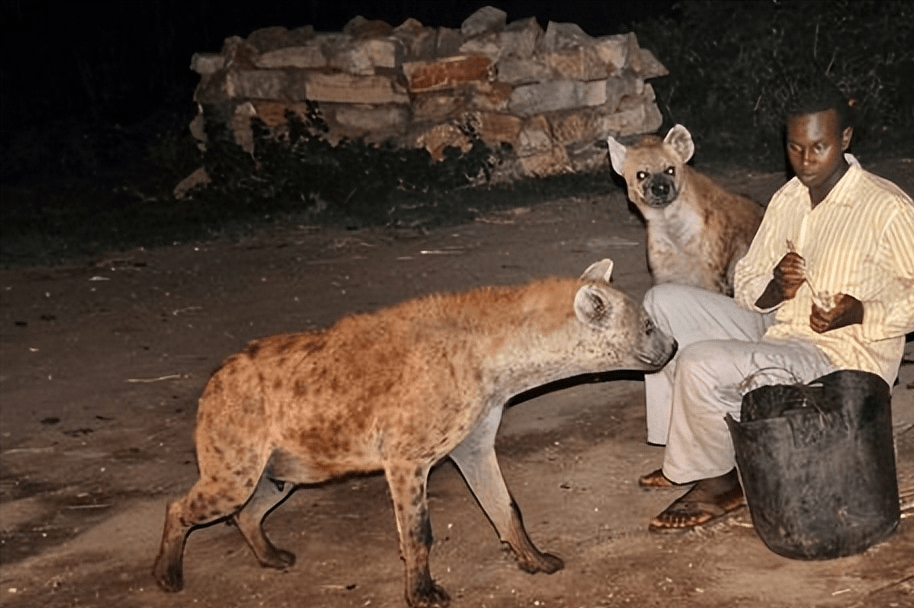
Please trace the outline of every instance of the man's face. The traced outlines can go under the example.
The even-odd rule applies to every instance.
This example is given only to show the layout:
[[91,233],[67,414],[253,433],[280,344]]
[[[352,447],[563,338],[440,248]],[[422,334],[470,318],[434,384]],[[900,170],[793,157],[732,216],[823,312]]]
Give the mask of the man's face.
[[788,117],[787,123],[787,152],[790,163],[799,180],[810,190],[816,203],[827,194],[844,173],[847,166],[843,154],[849,145],[853,129],[847,127],[842,133],[837,112],[833,109],[815,113]]

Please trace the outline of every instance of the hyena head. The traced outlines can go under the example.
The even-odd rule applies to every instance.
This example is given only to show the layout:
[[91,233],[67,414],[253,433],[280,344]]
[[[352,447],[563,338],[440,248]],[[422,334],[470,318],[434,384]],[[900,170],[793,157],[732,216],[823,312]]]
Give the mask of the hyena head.
[[577,292],[574,305],[576,315],[582,326],[577,352],[594,360],[596,371],[618,368],[655,371],[663,367],[673,356],[677,349],[677,341],[656,327],[641,304],[609,285],[613,261],[605,259],[590,266],[581,277],[582,285]]
[[664,139],[654,136],[644,136],[638,145],[627,147],[610,136],[608,140],[611,164],[614,170],[625,178],[628,188],[629,197],[636,205],[654,208],[663,208],[671,204],[678,198],[682,183],[683,168],[694,152],[694,144],[688,130],[684,126],[676,124],[668,133]]

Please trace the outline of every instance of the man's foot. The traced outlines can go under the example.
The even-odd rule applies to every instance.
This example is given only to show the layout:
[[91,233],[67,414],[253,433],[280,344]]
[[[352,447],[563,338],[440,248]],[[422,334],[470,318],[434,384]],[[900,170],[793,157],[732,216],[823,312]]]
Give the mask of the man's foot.
[[660,533],[689,530],[709,524],[739,509],[746,504],[735,468],[732,471],[722,476],[698,481],[695,486],[649,522],[649,531]]
[[641,488],[650,489],[676,489],[685,487],[691,484],[680,484],[672,481],[664,475],[662,469],[658,469],[654,471],[638,478],[638,484]]

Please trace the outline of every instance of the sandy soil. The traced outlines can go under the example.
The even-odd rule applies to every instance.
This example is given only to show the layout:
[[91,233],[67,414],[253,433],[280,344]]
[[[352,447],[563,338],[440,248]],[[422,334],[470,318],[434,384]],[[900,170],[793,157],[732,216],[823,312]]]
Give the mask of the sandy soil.
[[[285,572],[261,569],[235,529],[219,524],[192,532],[186,548],[186,590],[174,596],[158,590],[150,575],[167,500],[187,490],[196,476],[192,439],[196,398],[217,363],[254,336],[327,326],[345,312],[370,310],[433,291],[460,290],[483,284],[511,284],[546,275],[577,275],[594,260],[608,256],[616,260],[615,286],[639,298],[648,287],[643,228],[618,185],[607,180],[606,196],[566,199],[488,216],[475,223],[427,232],[383,230],[338,231],[305,226],[271,228],[242,239],[179,244],[154,250],[133,250],[59,266],[0,269],[0,529],[0,605],[11,607],[306,607],[404,606],[402,572],[392,511],[383,478],[377,475],[299,489],[266,520],[274,543],[298,554],[297,566]],[[527,575],[517,568],[453,466],[444,461],[430,476],[430,507],[435,540],[431,571],[460,607],[726,606],[809,607],[914,606],[914,520],[910,520],[914,477],[914,366],[906,365],[894,393],[893,411],[900,486],[906,515],[896,535],[863,554],[831,561],[794,561],[774,555],[757,537],[746,509],[704,531],[668,536],[648,534],[647,521],[677,496],[677,491],[641,491],[636,476],[660,466],[662,449],[645,444],[642,380],[625,373],[606,383],[584,384],[541,395],[507,410],[497,445],[502,468],[538,547],[561,556],[567,567],[556,575]],[[782,174],[715,173],[724,184],[764,202],[783,181]],[[894,161],[872,168],[914,192],[914,162]],[[914,344],[908,343],[907,359],[914,359]]]

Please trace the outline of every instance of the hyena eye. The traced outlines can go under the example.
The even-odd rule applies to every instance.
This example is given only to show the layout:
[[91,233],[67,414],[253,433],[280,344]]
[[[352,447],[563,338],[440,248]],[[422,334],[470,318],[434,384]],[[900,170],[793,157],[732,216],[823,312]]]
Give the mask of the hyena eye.
[[675,167],[671,166],[665,170],[666,175],[674,176],[675,174]]
[[645,179],[648,177],[648,173],[644,171],[639,171],[636,173],[636,177],[639,181]]
[[649,336],[655,331],[656,327],[651,319],[648,318],[644,320],[643,326],[643,330],[645,334]]

